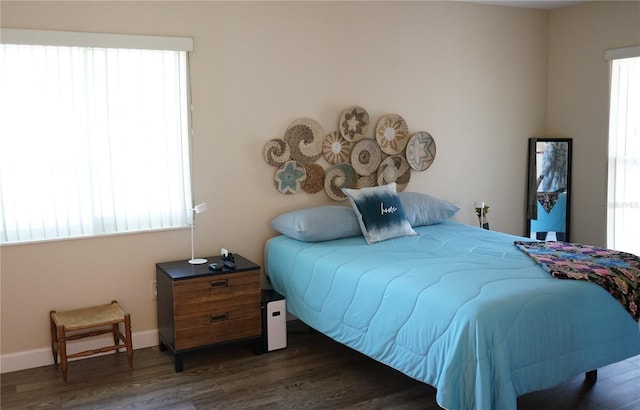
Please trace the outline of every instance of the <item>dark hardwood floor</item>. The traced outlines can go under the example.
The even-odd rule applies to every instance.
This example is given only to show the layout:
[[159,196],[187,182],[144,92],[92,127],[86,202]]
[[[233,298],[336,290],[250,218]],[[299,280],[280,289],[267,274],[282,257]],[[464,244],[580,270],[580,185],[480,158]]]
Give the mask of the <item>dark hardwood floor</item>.
[[[435,389],[412,379],[329,339],[318,333],[311,333],[301,326],[290,326],[288,348],[254,357],[250,346],[234,345],[184,356],[184,372],[175,374],[171,355],[156,348],[139,349],[134,352],[134,371],[129,371],[125,353],[113,354],[71,362],[69,366],[69,384],[65,385],[56,369],[50,366],[3,374],[1,378],[0,406],[3,410],[16,409],[226,409],[237,408],[284,409],[317,408],[388,409],[440,409],[435,400]],[[597,383],[590,387],[585,386],[583,376],[578,376],[555,388],[526,395],[518,399],[518,409],[640,409],[640,355],[631,359],[600,369]]]

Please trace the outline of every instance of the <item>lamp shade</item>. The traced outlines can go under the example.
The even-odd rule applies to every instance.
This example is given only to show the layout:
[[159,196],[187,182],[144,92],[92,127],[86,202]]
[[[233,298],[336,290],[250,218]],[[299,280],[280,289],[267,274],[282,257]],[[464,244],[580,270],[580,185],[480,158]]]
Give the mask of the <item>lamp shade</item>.
[[208,208],[207,203],[203,203],[196,205],[193,209],[197,215],[208,210]]

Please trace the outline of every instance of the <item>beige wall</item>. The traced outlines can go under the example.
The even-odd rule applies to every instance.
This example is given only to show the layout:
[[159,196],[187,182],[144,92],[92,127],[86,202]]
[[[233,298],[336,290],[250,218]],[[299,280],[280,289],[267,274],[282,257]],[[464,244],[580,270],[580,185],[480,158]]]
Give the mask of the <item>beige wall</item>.
[[[436,138],[437,159],[428,171],[414,174],[407,190],[429,193],[452,201],[462,208],[456,220],[474,224],[473,200],[483,200],[491,205],[490,221],[493,229],[516,234],[523,234],[526,138],[544,133],[547,121],[547,85],[549,12],[454,2],[157,2],[1,2],[2,27],[191,36],[196,40],[191,59],[191,79],[194,108],[194,200],[209,203],[209,212],[198,217],[197,254],[216,254],[221,245],[261,263],[264,241],[274,234],[267,222],[281,212],[330,202],[324,194],[283,196],[273,188],[273,169],[261,158],[265,141],[282,136],[288,124],[298,117],[312,117],[328,131],[334,130],[341,110],[354,103],[366,108],[374,122],[384,113],[403,114],[411,131],[426,130]],[[50,363],[47,314],[50,309],[68,309],[118,299],[132,314],[136,348],[155,344],[155,304],[149,295],[156,262],[189,257],[189,231],[172,231],[1,247],[1,332],[2,371]],[[583,155],[587,149],[579,148],[576,154]],[[578,137],[569,127],[566,133]],[[558,125],[554,131],[566,132]]]
[[640,45],[640,1],[621,2],[596,2],[551,12],[550,19],[548,130],[549,134],[574,137],[573,174],[572,221],[572,241],[606,247],[606,216],[609,91],[609,63],[603,59],[605,49]]

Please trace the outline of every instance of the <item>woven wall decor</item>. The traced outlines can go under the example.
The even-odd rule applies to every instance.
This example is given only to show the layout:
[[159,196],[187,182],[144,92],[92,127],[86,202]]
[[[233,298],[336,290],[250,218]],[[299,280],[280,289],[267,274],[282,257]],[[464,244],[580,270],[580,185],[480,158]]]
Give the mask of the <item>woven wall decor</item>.
[[288,126],[282,139],[277,138],[269,140],[264,147],[263,155],[267,163],[276,168],[274,179],[276,189],[283,194],[291,194],[303,191],[312,194],[324,190],[328,197],[338,202],[347,199],[341,188],[363,188],[396,182],[398,191],[404,190],[410,181],[412,171],[424,171],[434,162],[436,151],[435,141],[431,135],[424,131],[417,132],[410,136],[407,124],[403,117],[397,114],[388,114],[381,116],[372,135],[367,135],[369,127],[369,116],[365,108],[355,105],[344,110],[339,117],[337,125],[338,130],[325,134],[320,124],[315,120],[308,118],[301,118],[294,121]]
[[282,139],[272,139],[265,144],[263,155],[267,163],[272,166],[279,167],[287,161],[291,159],[291,153],[290,148],[287,142]]
[[359,106],[352,106],[344,111],[340,117],[339,126],[340,134],[348,141],[355,141],[365,137],[368,131],[369,123],[369,116],[366,110]]
[[403,191],[409,182],[411,175],[411,169],[406,159],[400,155],[393,155],[383,160],[378,170],[377,177],[377,181],[378,185],[385,185],[396,181],[398,191]]
[[379,145],[372,139],[363,139],[356,143],[351,153],[351,164],[357,173],[362,176],[367,176],[377,171],[378,168],[382,160],[382,152]]
[[377,177],[375,173],[372,174],[367,176],[358,176],[358,180],[356,186],[358,189],[366,187],[372,187],[377,185]]
[[334,131],[325,136],[322,147],[322,155],[329,164],[334,164],[348,162],[353,145],[352,142],[347,140],[336,131]]
[[346,199],[346,195],[342,192],[341,188],[355,188],[358,180],[357,174],[351,165],[344,163],[331,166],[326,172],[324,183],[325,191],[330,198],[337,201],[341,201]]
[[316,193],[323,190],[324,186],[325,172],[321,165],[317,164],[311,164],[305,166],[306,172],[306,179],[303,188],[304,192],[311,194]]
[[311,164],[317,161],[320,157],[322,153],[322,145],[324,137],[324,133],[319,123],[312,119],[306,118],[301,118],[291,123],[285,133],[284,140],[289,144],[291,152],[291,159],[298,161],[303,164]]
[[305,183],[306,179],[306,170],[303,165],[293,160],[291,160],[284,163],[278,170],[275,175],[275,185],[279,192],[286,194],[292,194],[301,190]]
[[435,143],[432,137],[429,133],[422,131],[415,133],[410,139],[406,148],[406,158],[411,168],[417,171],[423,171],[429,168],[435,159],[436,149]]
[[377,123],[375,137],[383,152],[392,155],[400,153],[403,151],[407,144],[409,137],[408,127],[406,122],[400,115],[394,114],[383,115]]

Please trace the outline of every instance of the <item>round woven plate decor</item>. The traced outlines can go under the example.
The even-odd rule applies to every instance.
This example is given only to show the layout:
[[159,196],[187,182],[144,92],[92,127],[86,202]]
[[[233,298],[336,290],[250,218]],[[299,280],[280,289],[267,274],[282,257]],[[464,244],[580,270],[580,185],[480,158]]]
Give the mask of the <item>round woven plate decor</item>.
[[335,164],[344,162],[348,162],[349,156],[353,147],[352,143],[340,135],[338,131],[334,131],[325,136],[322,146],[322,155],[329,164]]
[[325,174],[324,170],[321,165],[317,164],[311,164],[305,166],[306,170],[306,179],[303,188],[304,192],[311,194],[316,193],[324,189],[324,180]]
[[319,159],[322,153],[322,145],[324,137],[324,133],[319,123],[312,119],[306,118],[302,118],[294,121],[290,124],[285,133],[284,140],[289,144],[291,151],[291,159],[298,161],[303,164],[310,164]]
[[398,191],[403,191],[408,184],[411,176],[411,169],[406,159],[400,155],[392,155],[394,156],[387,157],[381,164],[378,170],[377,179],[378,185],[385,185],[396,181]]
[[286,194],[292,194],[301,190],[305,183],[306,179],[306,170],[304,166],[296,161],[291,160],[285,163],[276,171],[274,179],[275,181],[275,185],[279,192]]
[[290,153],[290,148],[286,141],[282,139],[272,139],[265,144],[264,150],[263,154],[265,159],[268,164],[275,167],[279,167],[287,161],[291,159]]
[[409,138],[408,127],[404,119],[400,115],[394,114],[389,114],[381,117],[377,124],[375,133],[376,139],[383,152],[392,155],[400,153],[404,150]]
[[342,192],[341,188],[355,188],[358,180],[356,172],[351,165],[344,163],[338,164],[331,167],[326,171],[324,183],[325,192],[330,198],[337,201],[341,201],[347,199],[346,195]]
[[360,175],[365,176],[371,175],[373,173],[377,170],[380,164],[382,156],[382,153],[378,144],[372,139],[363,139],[356,143],[351,153],[351,163],[356,172]]
[[429,133],[422,131],[415,133],[410,139],[406,148],[406,157],[411,168],[417,171],[423,171],[430,167],[435,158],[436,152],[436,147],[434,139]]
[[339,126],[340,134],[348,141],[355,141],[365,137],[368,131],[369,123],[369,116],[366,110],[359,106],[352,106],[344,111],[340,117]]
[[358,179],[356,186],[358,189],[366,187],[371,187],[376,186],[376,176],[377,175],[373,174],[372,175],[364,176],[359,176]]

